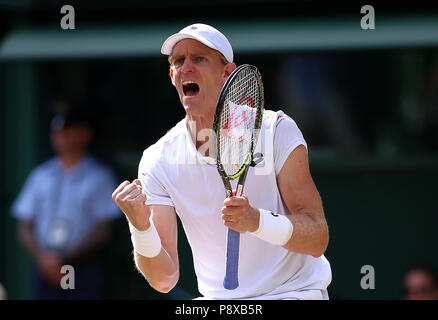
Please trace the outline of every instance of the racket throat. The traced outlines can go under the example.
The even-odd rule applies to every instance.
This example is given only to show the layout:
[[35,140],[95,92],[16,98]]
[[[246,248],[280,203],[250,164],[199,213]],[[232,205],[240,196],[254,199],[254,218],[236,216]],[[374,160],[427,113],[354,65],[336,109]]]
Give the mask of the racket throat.
[[[249,167],[250,160],[246,167],[243,172],[239,178],[236,191],[236,196],[242,196],[243,194],[244,186],[249,168]],[[253,158],[251,156],[250,161]]]
[[242,184],[238,184],[236,191],[236,196],[242,196],[244,187]]

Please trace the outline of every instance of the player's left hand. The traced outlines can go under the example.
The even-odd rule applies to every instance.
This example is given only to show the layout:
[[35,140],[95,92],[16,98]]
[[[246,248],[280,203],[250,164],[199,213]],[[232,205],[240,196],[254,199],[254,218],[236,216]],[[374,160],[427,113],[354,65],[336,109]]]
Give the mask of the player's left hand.
[[258,209],[251,206],[248,199],[245,195],[240,196],[236,196],[228,197],[224,200],[224,206],[221,211],[222,211],[222,217],[224,225],[240,233],[253,232],[257,230],[259,226],[259,221],[260,213]]

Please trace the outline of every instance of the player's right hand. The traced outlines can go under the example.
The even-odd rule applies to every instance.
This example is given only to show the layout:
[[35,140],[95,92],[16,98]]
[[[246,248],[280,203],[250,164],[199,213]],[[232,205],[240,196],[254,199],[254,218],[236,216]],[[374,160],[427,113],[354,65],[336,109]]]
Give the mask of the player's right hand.
[[112,198],[124,213],[128,220],[137,230],[142,231],[148,229],[150,225],[149,219],[150,217],[150,212],[149,208],[145,205],[146,196],[143,192],[141,182],[136,178],[132,183],[125,181],[120,184],[115,190],[112,195]]

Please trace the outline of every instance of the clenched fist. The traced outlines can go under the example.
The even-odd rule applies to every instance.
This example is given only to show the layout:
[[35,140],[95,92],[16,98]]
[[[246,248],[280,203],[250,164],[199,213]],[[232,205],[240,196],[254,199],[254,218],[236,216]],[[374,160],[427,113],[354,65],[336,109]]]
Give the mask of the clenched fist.
[[128,181],[124,181],[116,188],[112,195],[112,198],[124,213],[128,220],[137,230],[142,231],[148,229],[150,225],[149,219],[150,217],[150,212],[149,208],[145,205],[146,196],[143,192],[141,183],[137,178],[131,183]]

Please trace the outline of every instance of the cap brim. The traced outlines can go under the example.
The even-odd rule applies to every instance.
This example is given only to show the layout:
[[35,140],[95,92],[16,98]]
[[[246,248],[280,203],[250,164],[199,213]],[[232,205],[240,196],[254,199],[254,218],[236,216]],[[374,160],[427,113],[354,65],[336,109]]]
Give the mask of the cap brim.
[[186,39],[194,39],[215,50],[217,50],[210,42],[204,39],[201,39],[188,34],[176,33],[166,39],[163,44],[161,48],[161,53],[166,55],[170,55],[173,51],[173,47],[180,41]]

